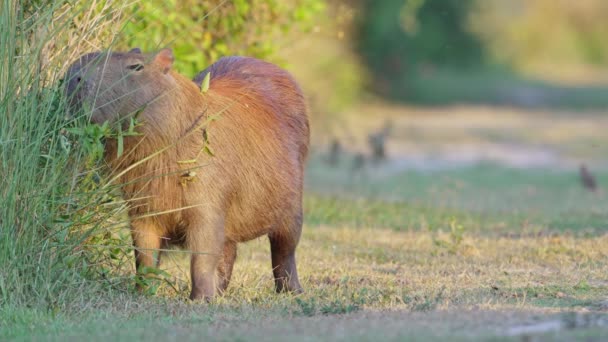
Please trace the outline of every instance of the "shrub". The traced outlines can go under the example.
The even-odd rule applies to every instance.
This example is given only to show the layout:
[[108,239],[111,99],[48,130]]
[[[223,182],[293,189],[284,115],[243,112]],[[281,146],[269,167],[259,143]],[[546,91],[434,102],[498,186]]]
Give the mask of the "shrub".
[[288,33],[294,30],[304,30],[310,28],[316,15],[323,9],[324,0],[290,0],[286,1],[268,0],[236,0],[232,1],[218,0],[207,1],[191,0],[178,1],[152,0],[138,2],[130,12],[130,18],[121,43],[123,48],[138,46],[147,51],[153,51],[165,47],[171,47],[176,55],[176,67],[179,71],[192,76],[222,56],[229,55],[245,55],[261,58],[270,58],[281,43],[288,44]]

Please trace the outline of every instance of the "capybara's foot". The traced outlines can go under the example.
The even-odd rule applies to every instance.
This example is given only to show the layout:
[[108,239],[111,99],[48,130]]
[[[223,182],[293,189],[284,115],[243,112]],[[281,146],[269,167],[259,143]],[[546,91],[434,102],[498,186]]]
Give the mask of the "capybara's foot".
[[209,303],[213,297],[206,295],[200,291],[197,291],[193,289],[190,295],[190,300],[195,301],[203,301],[207,303]]
[[194,301],[204,301],[209,303],[215,295],[215,290],[214,285],[212,279],[204,279],[204,280],[196,282],[193,286],[190,296],[190,299]]
[[283,293],[287,292],[295,294],[300,294],[304,292],[304,291],[298,280],[292,278],[288,280],[289,279],[282,278],[284,279],[275,279],[275,289],[277,293]]
[[[303,291],[298,279],[298,275],[296,266],[295,249],[297,245],[299,234],[274,234],[269,236],[271,247],[271,252],[274,280],[275,278],[275,290],[279,293],[284,292],[301,293]],[[296,221],[300,230],[301,228],[301,220]]]

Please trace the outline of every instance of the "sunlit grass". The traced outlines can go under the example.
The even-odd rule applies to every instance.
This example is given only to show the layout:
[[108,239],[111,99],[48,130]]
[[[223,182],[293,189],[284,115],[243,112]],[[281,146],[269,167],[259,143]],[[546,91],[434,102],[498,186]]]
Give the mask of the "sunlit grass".
[[[416,317],[416,323],[408,326],[419,335],[424,336],[424,326],[435,325],[432,336],[448,334],[449,326],[459,326],[450,333],[459,336],[504,333],[513,325],[533,321],[531,317],[546,316],[566,311],[594,312],[602,309],[604,295],[608,289],[606,244],[608,236],[585,238],[568,235],[510,238],[480,237],[465,231],[461,240],[449,232],[403,232],[374,228],[354,228],[346,226],[306,226],[298,252],[298,267],[306,293],[296,296],[286,294],[278,295],[273,292],[268,243],[266,239],[259,239],[240,246],[232,282],[226,294],[209,305],[187,301],[188,273],[187,258],[180,254],[164,259],[163,266],[172,276],[178,292],[167,286],[155,296],[140,296],[118,292],[109,295],[91,308],[71,308],[71,312],[82,310],[84,321],[75,324],[70,313],[56,313],[57,318],[50,320],[48,314],[13,312],[4,319],[21,320],[19,327],[39,319],[52,324],[37,327],[32,332],[34,336],[47,332],[59,338],[91,330],[98,336],[150,336],[154,339],[162,339],[177,334],[189,339],[199,335],[222,337],[245,335],[271,338],[280,326],[299,326],[301,330],[297,337],[316,336],[317,322],[330,319],[337,326],[347,326],[354,320],[371,332],[384,327],[383,334],[391,335],[403,333],[403,326],[390,324],[399,317],[407,321]],[[359,336],[357,330],[340,332],[327,326],[327,333],[347,337]],[[99,321],[113,325],[103,332],[95,327]],[[487,326],[478,324],[478,313],[483,311]],[[70,330],[61,330],[53,322],[66,322]],[[448,320],[433,323],[443,315]],[[416,312],[422,313],[426,316],[410,316]],[[150,321],[160,322],[151,327]],[[474,329],[467,332],[462,327]]]

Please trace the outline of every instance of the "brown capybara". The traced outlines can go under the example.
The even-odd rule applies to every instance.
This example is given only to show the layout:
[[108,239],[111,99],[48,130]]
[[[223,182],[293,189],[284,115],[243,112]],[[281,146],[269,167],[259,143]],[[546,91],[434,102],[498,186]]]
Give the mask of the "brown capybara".
[[127,53],[103,52],[86,54],[71,66],[66,76],[66,91],[71,105],[91,109],[91,121],[97,123],[125,124],[136,114],[141,135],[125,137],[122,155],[118,153],[116,141],[107,141],[105,159],[122,184],[123,194],[130,203],[129,212],[137,269],[157,264],[153,251],[165,246],[176,245],[191,251],[192,299],[209,299],[228,287],[237,251],[237,244],[265,235],[269,236],[276,291],[302,292],[296,269],[295,251],[301,234],[303,216],[302,211],[303,169],[309,146],[309,126],[305,101],[299,86],[287,72],[272,64],[246,57],[224,57],[204,71],[198,79],[211,72],[210,88],[204,93],[195,83],[172,70],[174,58],[169,48],[148,56],[135,49]]

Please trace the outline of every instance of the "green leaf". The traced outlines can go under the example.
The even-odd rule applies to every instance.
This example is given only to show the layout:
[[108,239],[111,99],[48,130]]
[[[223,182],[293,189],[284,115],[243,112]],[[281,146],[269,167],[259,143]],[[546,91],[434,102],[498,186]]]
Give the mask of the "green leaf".
[[207,154],[211,156],[215,156],[213,151],[211,149],[209,145],[208,144],[204,146],[204,150]]
[[80,136],[84,135],[84,130],[80,128],[66,128],[66,131],[75,135],[79,135]]
[[124,140],[122,134],[119,134],[117,137],[117,157],[119,157],[123,154],[124,146]]
[[66,136],[62,135],[60,137],[60,144],[65,153],[69,153],[71,149],[71,144],[67,138]]
[[[108,132],[109,132],[109,121],[105,121],[101,127],[100,128],[102,134]],[[92,125],[93,129],[94,128],[100,127],[97,125]]]
[[204,93],[205,93],[209,90],[210,84],[210,82],[211,72],[208,72],[205,76],[202,82],[201,88],[201,92]]
[[130,120],[128,131],[128,133],[134,133],[135,123],[135,121],[133,117],[131,117]]

